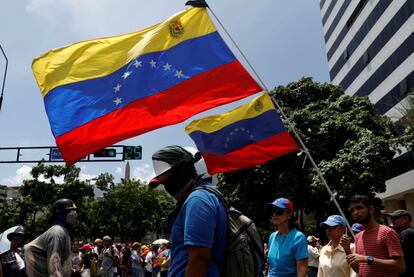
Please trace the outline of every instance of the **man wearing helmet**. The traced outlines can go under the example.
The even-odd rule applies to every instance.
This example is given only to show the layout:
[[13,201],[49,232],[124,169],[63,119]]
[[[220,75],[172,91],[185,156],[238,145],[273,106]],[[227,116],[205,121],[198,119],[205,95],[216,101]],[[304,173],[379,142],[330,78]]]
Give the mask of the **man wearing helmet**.
[[29,277],[47,277],[51,276],[62,277],[70,277],[72,269],[71,262],[71,239],[68,231],[73,225],[77,223],[77,208],[71,199],[59,199],[53,204],[54,212],[54,225],[45,232],[25,246],[25,252],[26,272]]
[[149,184],[153,189],[162,183],[167,192],[177,200],[177,206],[171,217],[171,239],[172,243],[171,254],[171,264],[169,270],[169,276],[185,276],[190,277],[197,276],[220,276],[219,265],[223,260],[227,238],[227,212],[225,206],[215,194],[204,189],[193,190],[198,186],[211,186],[211,179],[205,179],[197,173],[194,165],[202,156],[198,153],[194,156],[182,147],[174,145],[165,147],[154,153],[152,157],[156,177],[151,180]]

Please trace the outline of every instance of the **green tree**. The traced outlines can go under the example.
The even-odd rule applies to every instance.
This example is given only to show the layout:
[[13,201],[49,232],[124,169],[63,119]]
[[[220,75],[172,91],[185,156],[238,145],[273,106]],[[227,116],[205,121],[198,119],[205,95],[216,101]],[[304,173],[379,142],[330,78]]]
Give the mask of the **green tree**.
[[414,150],[414,90],[410,90],[408,94],[408,99],[407,104],[400,109],[401,114],[403,114],[402,122],[405,128],[404,131],[399,138],[398,142],[403,146],[412,151]]
[[[108,234],[114,237],[119,237],[121,241],[132,240],[140,241],[147,232],[154,232],[159,235],[165,234],[166,218],[173,208],[173,201],[164,191],[151,189],[145,184],[135,180],[126,180],[122,179],[121,182],[113,185],[104,193],[104,197],[97,200],[94,206],[95,216],[91,223],[91,228],[92,234]],[[109,174],[105,174],[105,178],[113,181],[113,177]]]
[[[51,224],[52,208],[53,204],[57,199],[64,198],[69,198],[73,200],[79,208],[79,216],[80,222],[83,222],[85,215],[82,208],[85,199],[93,196],[93,188],[85,182],[79,180],[80,169],[73,166],[69,167],[54,165],[46,165],[40,163],[33,167],[31,171],[32,179],[24,180],[21,189],[22,199],[12,204],[12,207],[15,211],[6,222],[1,221],[2,229],[18,224],[26,226],[30,238],[32,238],[49,228]],[[81,233],[85,232],[85,227],[82,223],[73,231],[76,233]],[[64,183],[60,184],[56,183],[56,178],[64,176]]]
[[[385,190],[386,166],[395,153],[392,149],[392,141],[395,137],[393,126],[389,118],[376,114],[373,106],[367,97],[352,97],[344,95],[342,87],[317,83],[310,78],[303,78],[297,82],[275,88],[271,93],[288,116],[324,175],[328,183],[337,195],[337,199],[342,200],[357,193],[374,195]],[[309,161],[304,160],[305,155],[295,152],[260,166],[221,175],[219,188],[229,195],[235,206],[246,212],[250,216],[255,219],[259,226],[264,227],[268,226],[268,219],[263,210],[264,204],[282,196],[292,199],[299,214],[314,212],[318,222],[328,214],[339,213],[333,205],[327,192]],[[346,209],[345,202],[340,202]]]

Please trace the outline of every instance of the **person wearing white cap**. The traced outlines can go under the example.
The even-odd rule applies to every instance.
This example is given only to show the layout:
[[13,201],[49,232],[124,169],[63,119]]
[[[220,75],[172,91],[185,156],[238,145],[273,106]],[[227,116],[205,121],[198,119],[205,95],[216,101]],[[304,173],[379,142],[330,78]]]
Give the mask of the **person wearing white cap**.
[[197,173],[194,164],[202,157],[199,153],[193,156],[190,152],[179,146],[174,145],[165,147],[155,152],[152,157],[156,177],[150,181],[149,186],[154,188],[161,184],[169,194],[177,200],[177,206],[171,219],[171,262],[168,275],[176,277],[193,277],[217,277],[221,276],[219,266],[223,260],[227,243],[227,233],[228,221],[226,208],[216,194],[206,189],[194,189],[211,186],[211,179],[205,179]]
[[117,256],[116,250],[113,246],[111,237],[107,236],[103,236],[102,240],[104,247],[104,248],[101,253],[101,257],[99,258],[101,262],[101,272],[103,273],[102,277],[114,277],[114,274],[117,273],[117,268],[116,261],[118,257]]
[[344,277],[357,276],[346,260],[346,255],[355,253],[355,247],[350,241],[349,237],[345,235],[346,229],[346,221],[341,215],[332,215],[327,218],[327,220],[321,223],[321,227],[325,228],[326,234],[330,240],[328,244],[321,249],[319,260],[318,277]]
[[307,246],[308,254],[308,267],[309,271],[308,272],[307,277],[316,277],[318,272],[319,263],[320,249],[321,247],[319,243],[318,244],[319,239],[312,235],[307,237],[308,247]]

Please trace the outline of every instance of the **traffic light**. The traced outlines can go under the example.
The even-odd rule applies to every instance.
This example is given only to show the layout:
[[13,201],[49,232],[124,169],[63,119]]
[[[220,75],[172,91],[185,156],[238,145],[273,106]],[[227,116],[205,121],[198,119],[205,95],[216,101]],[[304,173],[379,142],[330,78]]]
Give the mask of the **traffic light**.
[[93,153],[94,157],[100,158],[104,157],[108,157],[113,158],[111,157],[116,157],[116,150],[112,148],[104,148],[106,149],[102,149]]
[[142,159],[142,147],[140,146],[124,146],[123,149],[123,159],[126,160],[138,160]]

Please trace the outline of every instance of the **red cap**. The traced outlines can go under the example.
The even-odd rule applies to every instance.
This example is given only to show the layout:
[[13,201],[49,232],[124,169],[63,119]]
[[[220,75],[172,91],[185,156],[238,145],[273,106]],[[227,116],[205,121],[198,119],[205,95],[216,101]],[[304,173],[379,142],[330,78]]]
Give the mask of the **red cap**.
[[150,180],[149,185],[151,188],[155,188],[159,185],[165,183],[172,175],[173,171],[171,170],[167,170],[167,171],[157,176]]

